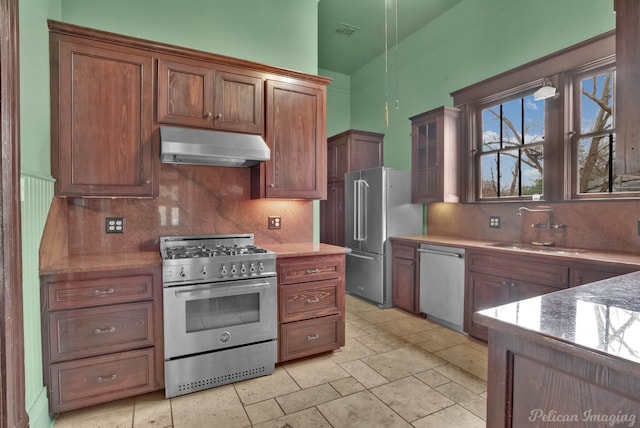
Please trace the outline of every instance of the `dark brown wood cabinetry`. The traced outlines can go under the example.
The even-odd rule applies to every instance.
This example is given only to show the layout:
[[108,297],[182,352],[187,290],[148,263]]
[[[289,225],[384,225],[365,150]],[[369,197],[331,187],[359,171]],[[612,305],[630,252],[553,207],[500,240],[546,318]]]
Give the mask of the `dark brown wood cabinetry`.
[[57,33],[52,28],[51,39],[51,70],[52,140],[51,161],[52,174],[55,179],[55,194],[63,196],[93,196],[148,197],[157,196],[159,167],[157,145],[153,141],[153,58],[147,52]]
[[226,71],[214,68],[214,64],[208,64],[201,61],[181,62],[158,59],[157,121],[161,123],[259,134],[263,133],[263,79],[257,75],[242,74],[238,71]]
[[638,118],[638,110],[640,95],[640,80],[637,73],[640,68],[640,34],[638,30],[640,26],[640,3],[636,0],[614,0],[614,7],[616,14],[616,92],[615,96],[616,118],[616,155],[615,166],[617,175],[632,174],[640,174],[640,122]]
[[273,80],[266,80],[266,141],[271,151],[271,159],[252,169],[252,198],[265,198],[326,199],[327,192],[326,173],[327,158],[326,145],[326,84],[300,81],[296,83]]
[[56,180],[56,194],[62,196],[91,197],[157,197],[159,193],[159,126],[167,124],[264,135],[271,152],[271,160],[253,168],[251,176],[251,193],[253,198],[327,199],[326,165],[326,87],[330,79],[203,52],[57,22],[49,21],[50,37],[52,121],[52,174]]
[[345,345],[344,297],[345,293],[344,277],[345,255],[324,255],[320,256],[306,256],[277,259],[279,298],[279,333],[278,337],[279,351],[278,361],[280,362],[307,356],[340,348]]
[[581,285],[636,271],[635,267],[613,263],[592,261],[588,262],[562,259],[555,259],[528,254],[517,254],[493,251],[469,250],[467,254],[465,301],[464,330],[470,335],[486,341],[488,337],[488,329],[473,320],[473,313],[477,311],[575,286]]
[[467,274],[466,279],[464,329],[469,335],[486,341],[488,337],[488,331],[486,327],[478,324],[473,320],[473,313],[477,311],[523,299],[537,296],[569,287],[569,269],[566,265],[548,262],[543,259],[528,255],[524,256],[507,254],[503,252],[490,252],[468,251],[466,265]]
[[340,246],[344,246],[344,177],[347,172],[382,166],[382,154],[384,134],[355,130],[349,130],[329,138],[327,142],[327,199],[320,202],[320,238],[321,242]]
[[424,113],[411,117],[412,139],[412,199],[414,203],[420,203],[441,202],[452,197],[457,198],[459,194],[457,175],[458,175],[458,131],[460,110],[448,107],[440,107]]
[[393,306],[397,307],[419,315],[420,290],[419,283],[419,261],[418,248],[419,244],[395,241],[392,240],[391,246],[392,252],[392,296]]
[[42,277],[41,297],[43,320],[43,367],[45,383],[49,391],[50,414],[55,414],[164,388],[162,314],[162,290],[159,267],[149,268],[47,275]]

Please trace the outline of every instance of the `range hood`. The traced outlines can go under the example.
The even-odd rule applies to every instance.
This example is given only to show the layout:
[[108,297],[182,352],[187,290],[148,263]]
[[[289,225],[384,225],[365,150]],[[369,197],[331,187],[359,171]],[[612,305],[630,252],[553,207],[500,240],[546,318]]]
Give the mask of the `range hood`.
[[188,128],[160,126],[161,150],[161,163],[176,163],[200,165],[243,167],[248,167],[270,159],[270,150],[263,138],[259,135],[247,134]]

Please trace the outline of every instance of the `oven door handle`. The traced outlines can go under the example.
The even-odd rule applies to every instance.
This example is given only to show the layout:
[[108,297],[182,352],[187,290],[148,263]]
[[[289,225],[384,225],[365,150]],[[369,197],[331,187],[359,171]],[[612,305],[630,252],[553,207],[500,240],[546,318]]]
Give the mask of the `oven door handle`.
[[178,298],[200,297],[210,295],[224,296],[225,295],[242,293],[248,290],[271,286],[267,281],[263,282],[240,285],[232,285],[224,287],[213,287],[208,286],[204,287],[200,286],[200,288],[183,291],[175,291],[175,296]]

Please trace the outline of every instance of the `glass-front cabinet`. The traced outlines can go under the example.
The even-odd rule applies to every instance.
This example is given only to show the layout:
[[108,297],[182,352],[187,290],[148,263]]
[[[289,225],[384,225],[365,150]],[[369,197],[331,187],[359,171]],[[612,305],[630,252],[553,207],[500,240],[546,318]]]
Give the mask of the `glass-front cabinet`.
[[415,116],[411,117],[412,135],[412,199],[414,203],[423,203],[449,201],[457,202],[459,193],[457,178],[457,141],[460,110],[443,106]]

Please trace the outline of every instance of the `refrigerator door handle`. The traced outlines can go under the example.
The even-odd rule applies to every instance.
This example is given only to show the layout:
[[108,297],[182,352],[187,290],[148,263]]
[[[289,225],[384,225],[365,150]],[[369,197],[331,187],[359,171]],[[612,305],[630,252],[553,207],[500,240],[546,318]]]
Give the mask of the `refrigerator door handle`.
[[362,197],[360,209],[361,213],[361,232],[360,237],[361,241],[367,241],[368,219],[368,201],[369,185],[365,180],[361,180],[362,189],[361,191]]
[[353,236],[354,241],[366,241],[366,223],[367,189],[369,186],[365,180],[359,179],[354,181],[354,238]]
[[358,220],[359,216],[359,208],[358,204],[359,196],[359,180],[354,180],[353,185],[354,192],[353,195],[353,237],[354,241],[359,241],[359,224]]
[[373,257],[356,254],[351,253],[346,255],[349,255],[347,256],[354,257],[369,260],[375,260],[375,258]]

